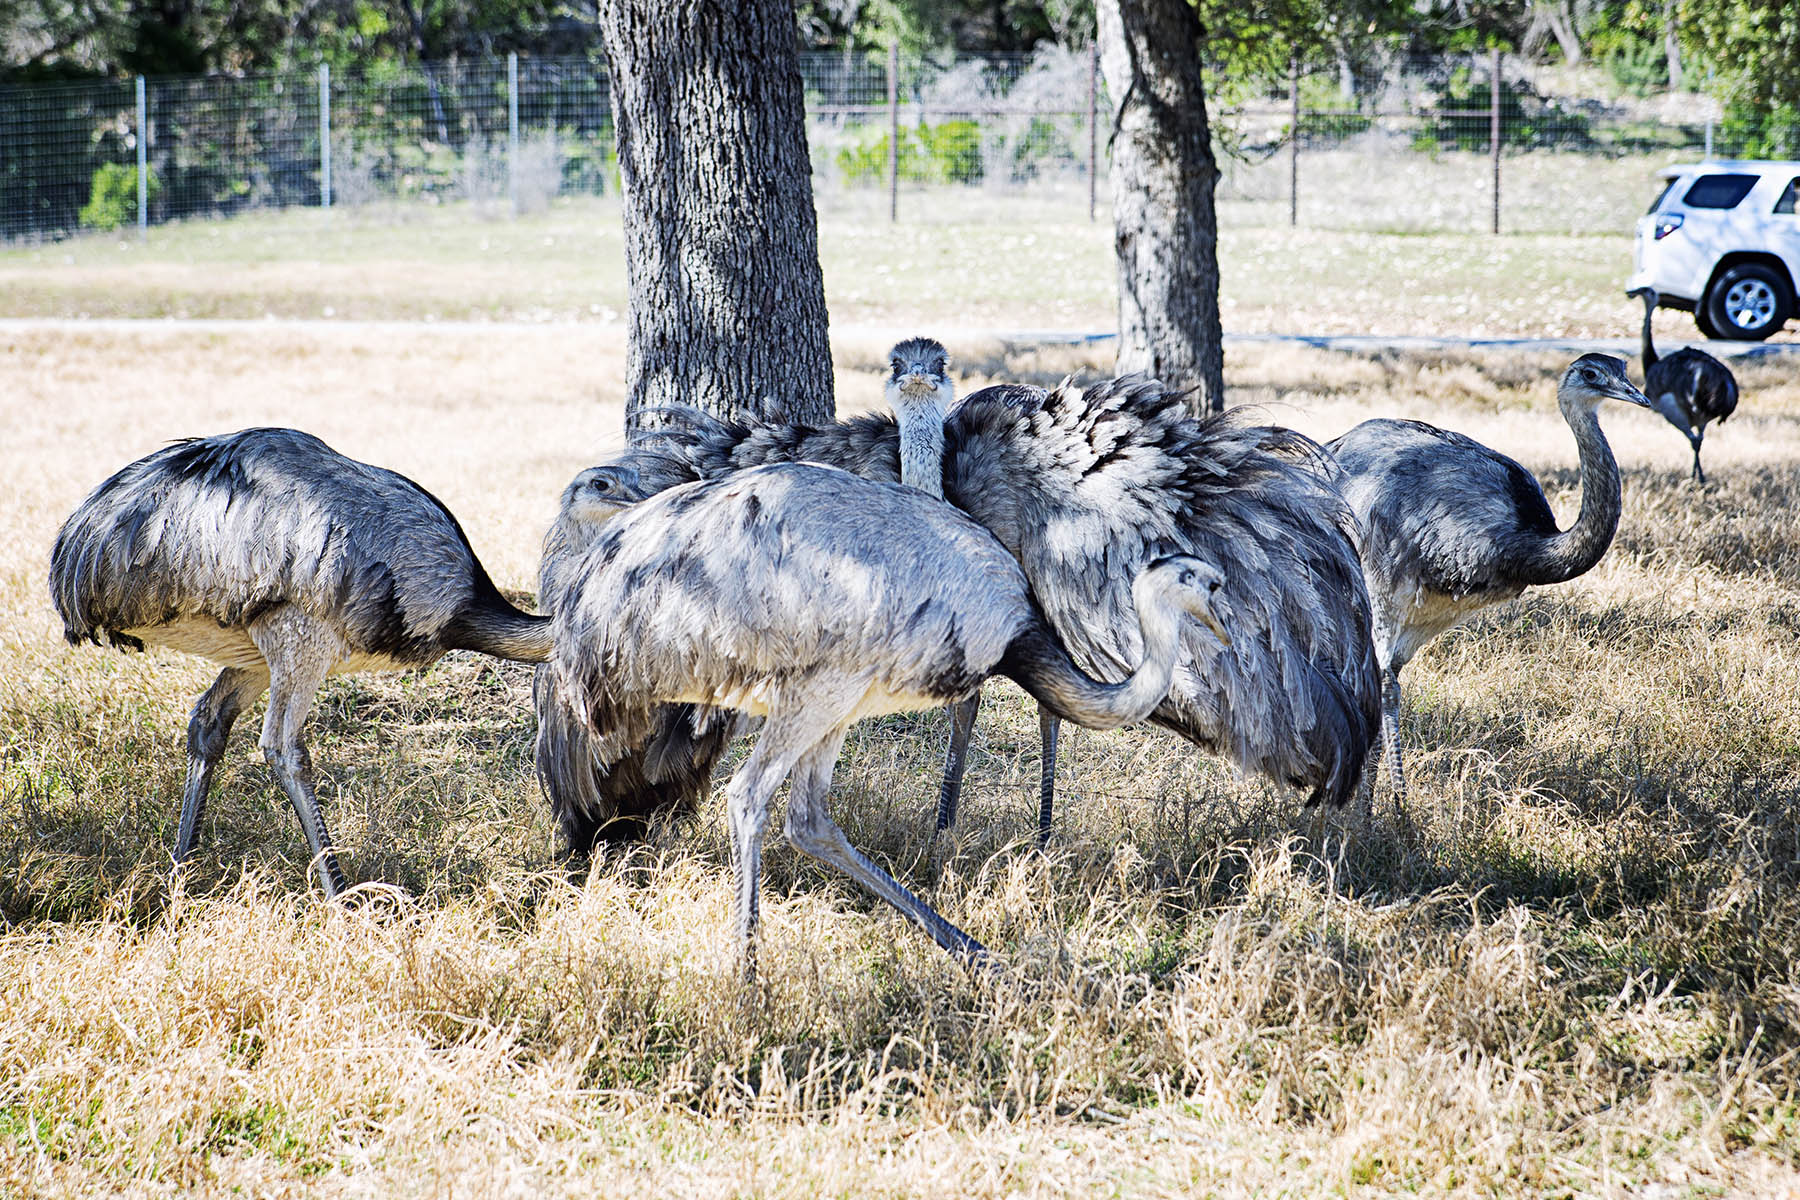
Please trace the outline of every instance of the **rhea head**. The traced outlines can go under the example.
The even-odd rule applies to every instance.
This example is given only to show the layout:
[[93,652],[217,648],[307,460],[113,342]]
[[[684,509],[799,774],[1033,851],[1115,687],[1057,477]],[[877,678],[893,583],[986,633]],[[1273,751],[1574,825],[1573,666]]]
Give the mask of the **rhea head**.
[[1205,625],[1223,645],[1228,647],[1233,643],[1215,607],[1215,600],[1225,581],[1225,575],[1219,567],[1203,559],[1191,555],[1179,554],[1159,559],[1149,565],[1142,574],[1138,586],[1159,590],[1179,607]]
[[562,511],[565,516],[583,524],[598,526],[646,496],[635,469],[620,465],[602,465],[585,469],[574,478],[562,495]]
[[930,407],[940,416],[950,408],[953,397],[953,386],[948,375],[948,355],[942,344],[931,338],[913,338],[895,345],[888,353],[890,373],[886,383],[886,397],[897,415]]
[[1652,406],[1650,400],[1628,379],[1623,359],[1603,354],[1589,353],[1578,358],[1565,370],[1558,384],[1558,402],[1565,407],[1571,405],[1591,410],[1603,400],[1612,399],[1648,408]]

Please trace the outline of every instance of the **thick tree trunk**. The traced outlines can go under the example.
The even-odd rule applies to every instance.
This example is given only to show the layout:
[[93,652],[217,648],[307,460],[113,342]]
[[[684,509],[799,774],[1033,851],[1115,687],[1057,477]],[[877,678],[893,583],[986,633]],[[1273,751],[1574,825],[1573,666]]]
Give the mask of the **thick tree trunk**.
[[1113,105],[1111,173],[1119,283],[1119,372],[1146,370],[1173,387],[1197,388],[1196,408],[1219,412],[1224,403],[1215,191],[1218,173],[1211,146],[1201,70],[1202,30],[1190,0],[1098,0],[1102,68]]
[[753,416],[824,422],[834,417],[833,382],[797,53],[798,34],[792,0],[606,0],[598,14],[610,69],[622,186],[629,302],[627,429],[655,426],[654,408],[674,404],[691,405],[725,417]]

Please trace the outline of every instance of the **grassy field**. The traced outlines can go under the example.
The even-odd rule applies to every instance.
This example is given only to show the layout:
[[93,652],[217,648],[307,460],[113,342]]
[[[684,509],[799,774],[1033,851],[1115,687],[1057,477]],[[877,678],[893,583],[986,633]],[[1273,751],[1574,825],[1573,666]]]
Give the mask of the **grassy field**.
[[[0,316],[189,317],[554,321],[612,326],[623,321],[625,282],[618,209],[603,201],[568,201],[520,221],[479,221],[464,207],[288,212],[154,228],[146,240],[113,234],[0,253]],[[1446,234],[1283,228],[1233,216],[1247,204],[1233,200],[1221,208],[1222,314],[1229,332],[1438,334],[1482,336],[1630,336],[1642,311],[1621,293],[1631,258],[1629,232],[1603,236]],[[919,328],[952,339],[972,329],[1106,331],[1117,327],[1110,225],[1086,221],[1085,204],[950,193],[905,196],[901,223],[888,223],[884,197],[860,191],[833,198],[821,216],[821,252],[832,319],[839,325]],[[1665,337],[1695,338],[1690,318],[1667,311],[1658,317]]]
[[[1743,363],[1744,411],[1708,439],[1709,487],[1687,484],[1685,441],[1648,413],[1605,414],[1625,471],[1625,512],[1615,549],[1590,575],[1491,614],[1429,647],[1408,670],[1413,820],[1334,818],[1317,837],[1297,803],[1156,732],[1068,733],[1058,838],[1047,860],[1027,853],[1037,767],[1035,723],[1022,694],[1002,688],[983,711],[960,831],[941,870],[925,858],[942,715],[867,723],[848,740],[834,802],[848,835],[1012,963],[1015,982],[974,981],[881,906],[777,844],[767,852],[762,984],[746,994],[735,974],[721,802],[573,884],[558,869],[549,819],[531,774],[527,671],[456,654],[427,673],[334,680],[310,727],[327,815],[363,904],[326,905],[307,889],[304,839],[242,725],[219,776],[196,863],[170,880],[187,706],[213,673],[196,659],[63,646],[42,583],[56,524],[105,473],[173,436],[262,423],[300,424],[348,453],[407,471],[450,504],[503,588],[527,590],[559,487],[618,436],[624,344],[617,325],[590,323],[471,331],[360,327],[0,333],[0,1085],[0,1195],[1111,1195],[1777,1195],[1800,1190],[1800,684],[1800,384],[1782,363]],[[1557,357],[1346,355],[1246,345],[1227,363],[1235,398],[1321,436],[1378,413],[1425,417],[1500,445],[1540,473],[1559,513],[1575,510],[1574,447],[1551,402]],[[174,242],[124,250],[95,241],[8,257],[5,289],[46,310],[122,287],[121,311],[222,311],[254,295],[306,307],[325,278],[384,315],[417,312],[434,290],[398,265],[358,270],[354,229],[319,237],[312,282],[227,256],[180,277]],[[1105,366],[1067,351],[1027,359],[953,345],[975,371],[1044,376]],[[465,296],[528,296],[535,259],[470,270]],[[845,351],[838,384],[844,408],[878,400],[866,352]],[[1000,314],[1026,302],[1009,281],[972,275]],[[906,229],[868,231],[870,245],[899,246]]]

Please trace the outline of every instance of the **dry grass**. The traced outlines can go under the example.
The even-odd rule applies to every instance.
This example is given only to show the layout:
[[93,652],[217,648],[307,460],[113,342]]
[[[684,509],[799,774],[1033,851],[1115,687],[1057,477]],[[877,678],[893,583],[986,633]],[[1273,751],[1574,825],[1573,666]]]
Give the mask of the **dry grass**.
[[[1595,573],[1487,616],[1426,650],[1408,671],[1415,821],[1337,819],[1317,839],[1294,802],[1145,731],[1068,735],[1059,839],[1048,862],[1024,852],[1036,772],[1035,722],[1010,689],[985,708],[955,851],[939,873],[922,858],[943,722],[937,714],[867,723],[848,742],[835,803],[851,835],[1014,964],[1013,981],[976,983],[852,887],[777,846],[769,852],[764,984],[747,996],[734,980],[720,805],[573,885],[556,871],[548,818],[530,775],[526,672],[457,655],[423,676],[364,677],[330,684],[312,723],[323,798],[363,904],[324,905],[307,892],[303,838],[242,731],[222,769],[197,863],[179,888],[168,879],[186,706],[211,672],[174,654],[131,657],[60,645],[41,584],[55,524],[104,473],[170,436],[264,422],[303,424],[345,451],[408,471],[449,502],[505,588],[529,587],[537,539],[561,484],[616,436],[620,343],[604,329],[10,336],[0,343],[0,655],[0,1195],[197,1194],[1164,1195],[1773,1195],[1800,1189],[1800,841],[1793,810],[1800,787],[1800,387],[1780,365],[1745,364],[1745,412],[1711,436],[1707,490],[1685,483],[1685,442],[1650,416],[1608,415],[1626,472],[1626,513],[1616,549]],[[1415,414],[1476,433],[1540,470],[1559,512],[1573,505],[1573,446],[1549,401],[1555,358],[1346,356],[1248,346],[1229,363],[1240,397],[1319,434],[1377,413]],[[984,372],[1049,376],[1084,366],[1074,350],[1034,363],[979,345],[961,355]],[[877,394],[858,351],[845,354],[841,391],[851,407]]]

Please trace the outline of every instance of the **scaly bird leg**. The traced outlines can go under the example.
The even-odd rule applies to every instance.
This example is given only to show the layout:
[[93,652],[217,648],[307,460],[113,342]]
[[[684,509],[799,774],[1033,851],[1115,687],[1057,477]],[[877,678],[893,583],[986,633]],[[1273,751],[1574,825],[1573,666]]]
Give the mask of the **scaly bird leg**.
[[951,728],[933,835],[933,847],[937,836],[947,830],[955,823],[963,778],[967,763],[967,750],[981,702],[981,694],[979,689],[964,700],[950,706]]
[[1040,801],[1037,844],[1040,854],[1047,849],[1052,827],[1055,787],[1055,773],[1060,720],[1041,704],[1038,711],[1039,718],[1041,749],[1040,784]]
[[1399,722],[1401,699],[1397,671],[1383,669],[1381,699],[1384,751],[1397,811],[1404,811],[1407,795],[1399,738]]
[[831,865],[858,882],[927,932],[938,945],[959,959],[980,967],[993,967],[992,957],[982,944],[944,918],[851,845],[831,817],[827,800],[832,772],[846,729],[840,726],[809,750],[795,769],[787,816],[787,835],[790,842],[803,853]]
[[267,671],[227,667],[195,703],[188,730],[188,766],[174,856],[177,866],[186,861],[196,847],[214,769],[224,751],[235,720],[270,685]]
[[311,851],[312,860],[326,898],[334,898],[347,888],[318,804],[312,763],[301,733],[316,694],[332,666],[343,659],[347,649],[335,630],[288,607],[252,623],[249,633],[270,666],[270,700],[258,745],[295,809]]

